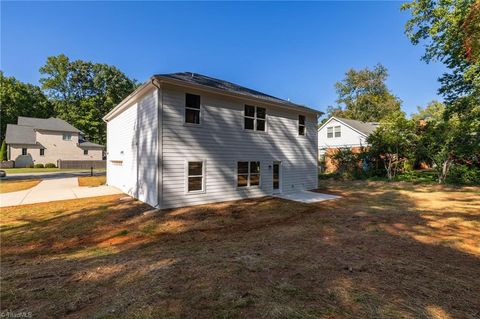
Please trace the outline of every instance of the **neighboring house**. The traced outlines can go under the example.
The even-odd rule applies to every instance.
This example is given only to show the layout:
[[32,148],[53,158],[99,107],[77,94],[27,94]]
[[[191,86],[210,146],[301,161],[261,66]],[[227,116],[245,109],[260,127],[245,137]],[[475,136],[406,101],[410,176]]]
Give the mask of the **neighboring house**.
[[15,161],[15,167],[25,167],[36,164],[54,163],[56,166],[58,160],[102,160],[103,146],[98,144],[92,143],[85,140],[82,132],[63,120],[56,118],[50,118],[46,119],[25,117],[18,117],[17,124],[7,124],[6,135],[6,139],[9,160]]
[[330,156],[337,148],[351,148],[354,152],[358,152],[363,147],[368,146],[366,139],[378,127],[379,123],[375,122],[366,122],[336,117],[330,117],[318,130],[318,137],[319,157],[325,159],[325,171],[334,171],[335,169],[331,161]]
[[117,187],[136,198],[155,207],[168,208],[262,196],[277,193],[285,193],[317,188],[317,119],[320,112],[228,82],[193,73],[175,73],[154,76],[129,96],[103,118],[107,123],[107,183]]

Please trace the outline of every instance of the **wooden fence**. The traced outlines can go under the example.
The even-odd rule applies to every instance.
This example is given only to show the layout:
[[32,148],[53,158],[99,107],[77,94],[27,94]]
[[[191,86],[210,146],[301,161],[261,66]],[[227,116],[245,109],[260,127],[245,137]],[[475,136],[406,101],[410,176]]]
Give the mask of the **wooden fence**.
[[104,160],[58,160],[57,163],[57,167],[61,169],[92,169],[90,168],[97,169],[105,169],[106,167],[106,161]]

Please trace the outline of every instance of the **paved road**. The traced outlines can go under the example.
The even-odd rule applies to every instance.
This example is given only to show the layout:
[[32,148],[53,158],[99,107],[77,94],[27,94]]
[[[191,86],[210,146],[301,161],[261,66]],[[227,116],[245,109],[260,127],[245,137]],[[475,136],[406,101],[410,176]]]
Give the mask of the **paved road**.
[[67,178],[53,178],[44,180],[34,187],[30,189],[22,191],[0,194],[0,207],[14,206],[21,205],[63,200],[101,196],[106,195],[121,194],[122,192],[115,187],[103,185],[96,187],[82,187],[78,186],[78,177],[69,177]]
[[[90,176],[90,171],[64,172],[61,171],[57,172],[52,172],[30,173],[21,173],[9,174],[1,180],[13,180],[34,179],[41,179],[64,178],[71,177],[86,176]],[[105,175],[107,173],[104,171],[94,171],[94,175],[97,176],[101,175]]]

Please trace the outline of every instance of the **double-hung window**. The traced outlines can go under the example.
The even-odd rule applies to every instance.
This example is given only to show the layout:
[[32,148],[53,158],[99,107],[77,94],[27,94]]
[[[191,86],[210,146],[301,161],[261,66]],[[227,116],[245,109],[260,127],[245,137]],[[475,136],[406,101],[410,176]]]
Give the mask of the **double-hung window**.
[[266,131],[266,108],[258,107],[250,105],[244,105],[244,128],[247,130],[262,131]]
[[327,138],[333,138],[333,127],[327,127]]
[[205,187],[205,171],[204,162],[200,161],[189,161],[187,164],[187,192],[203,192]]
[[187,93],[185,97],[185,123],[196,124],[200,124],[200,114],[201,110],[200,101],[200,96],[198,95],[191,94]]
[[334,130],[335,137],[341,137],[341,126],[336,126],[335,125]]
[[70,133],[64,133],[62,138],[64,139],[62,140],[69,141],[70,141],[72,136],[71,135]]
[[86,155],[88,155],[88,149],[84,149],[86,150],[83,150],[83,154]]
[[27,148],[22,148],[22,154],[23,156],[27,155]]
[[305,135],[306,133],[305,116],[303,115],[299,115],[298,118],[298,134],[301,135]]
[[245,187],[256,186],[260,185],[260,161],[251,161],[249,162],[237,162],[237,187]]
[[40,154],[38,155],[43,156],[45,155],[45,150],[46,149],[42,148],[39,150]]

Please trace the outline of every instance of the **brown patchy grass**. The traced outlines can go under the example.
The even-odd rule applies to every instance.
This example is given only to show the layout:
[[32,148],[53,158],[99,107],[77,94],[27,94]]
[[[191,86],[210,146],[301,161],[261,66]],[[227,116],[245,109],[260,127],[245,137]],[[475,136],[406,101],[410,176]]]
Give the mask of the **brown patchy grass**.
[[0,183],[0,193],[6,193],[19,191],[29,189],[37,185],[41,182],[41,180],[29,179],[27,180],[1,180]]
[[413,185],[405,183],[323,182],[322,191],[342,195],[344,199],[307,205],[271,198],[230,202],[142,214],[151,208],[136,201],[122,202],[119,195],[7,208],[2,209],[1,253],[2,261],[1,311],[31,311],[35,317],[166,318],[478,318],[480,314],[480,188],[455,188]]
[[86,176],[78,177],[78,180],[79,186],[87,186],[94,187],[98,186],[103,185],[106,183],[106,176],[104,175],[100,176]]

